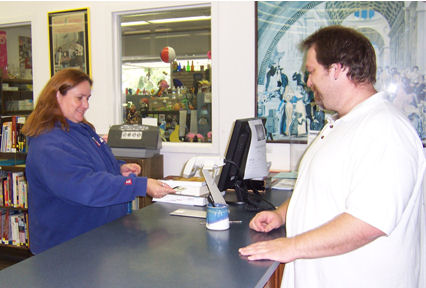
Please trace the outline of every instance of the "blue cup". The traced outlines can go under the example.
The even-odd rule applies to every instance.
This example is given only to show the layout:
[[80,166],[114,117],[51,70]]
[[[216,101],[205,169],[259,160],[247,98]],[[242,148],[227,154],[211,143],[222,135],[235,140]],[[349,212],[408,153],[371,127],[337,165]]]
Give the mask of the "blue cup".
[[207,207],[206,224],[207,229],[212,230],[225,230],[229,229],[229,212],[228,205],[224,204],[216,204],[213,207],[210,203]]

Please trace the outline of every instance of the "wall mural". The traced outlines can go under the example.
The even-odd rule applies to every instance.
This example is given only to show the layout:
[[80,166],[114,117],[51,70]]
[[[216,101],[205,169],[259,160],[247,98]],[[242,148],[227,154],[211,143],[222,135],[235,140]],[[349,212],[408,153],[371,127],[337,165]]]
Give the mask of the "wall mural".
[[304,70],[303,53],[298,48],[300,42],[319,28],[330,25],[341,25],[351,27],[366,35],[375,48],[377,59],[377,76],[376,89],[387,91],[391,101],[404,112],[411,122],[424,144],[426,139],[426,121],[425,117],[426,107],[424,98],[425,90],[424,69],[425,65],[424,30],[426,3],[411,1],[326,1],[322,2],[292,1],[283,1],[277,2],[261,1],[256,4],[257,45],[256,62],[257,66],[256,113],[258,117],[265,117],[268,142],[306,142],[309,131],[322,129],[325,119],[325,113],[313,101],[313,95],[306,85],[307,78]]

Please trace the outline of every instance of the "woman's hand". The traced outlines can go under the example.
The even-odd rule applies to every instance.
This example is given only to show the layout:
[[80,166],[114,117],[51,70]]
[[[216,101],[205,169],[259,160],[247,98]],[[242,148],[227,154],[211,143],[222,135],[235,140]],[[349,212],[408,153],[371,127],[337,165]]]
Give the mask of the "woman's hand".
[[120,171],[122,176],[127,177],[132,173],[136,175],[137,177],[141,172],[141,168],[138,164],[134,163],[126,163],[122,165],[121,164]]
[[154,198],[161,198],[168,194],[173,193],[175,193],[175,190],[165,183],[162,182],[151,178],[148,178],[147,187],[147,194],[150,196]]

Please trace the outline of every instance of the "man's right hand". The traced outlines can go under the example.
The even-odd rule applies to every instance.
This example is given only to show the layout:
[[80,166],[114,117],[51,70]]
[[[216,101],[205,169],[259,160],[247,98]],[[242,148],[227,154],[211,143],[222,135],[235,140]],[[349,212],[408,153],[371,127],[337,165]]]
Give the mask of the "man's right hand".
[[281,227],[284,223],[284,221],[281,216],[277,211],[263,211],[257,214],[256,214],[254,218],[250,221],[249,227],[254,230],[260,232],[268,232],[274,229]]

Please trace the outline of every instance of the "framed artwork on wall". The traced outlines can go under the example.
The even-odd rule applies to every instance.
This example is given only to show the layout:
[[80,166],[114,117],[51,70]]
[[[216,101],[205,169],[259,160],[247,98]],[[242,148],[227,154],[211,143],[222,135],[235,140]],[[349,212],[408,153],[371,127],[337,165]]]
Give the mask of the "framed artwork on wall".
[[50,65],[51,77],[57,72],[65,68],[74,68],[79,69],[91,76],[90,55],[90,49],[89,12],[88,8],[81,8],[83,9],[68,10],[52,12],[48,12],[49,35]]
[[269,142],[298,143],[306,143],[309,133],[320,130],[324,124],[326,114],[331,112],[324,111],[315,104],[313,94],[307,86],[307,75],[304,70],[304,53],[298,48],[301,41],[320,28],[331,25],[341,25],[353,28],[364,34],[372,43],[376,52],[377,61],[376,90],[387,91],[390,99],[411,121],[424,144],[426,139],[426,103],[424,99],[425,90],[424,69],[426,62],[425,58],[424,12],[426,3],[414,1],[258,1],[256,7],[256,116],[267,118],[266,127]]

